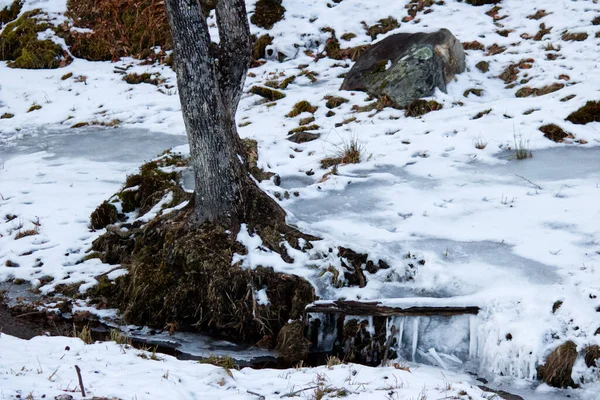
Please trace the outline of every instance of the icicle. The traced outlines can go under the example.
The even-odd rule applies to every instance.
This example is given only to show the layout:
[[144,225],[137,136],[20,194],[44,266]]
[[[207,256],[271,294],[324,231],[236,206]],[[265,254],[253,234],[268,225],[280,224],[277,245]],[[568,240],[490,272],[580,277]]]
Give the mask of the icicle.
[[413,329],[412,350],[412,360],[414,363],[417,348],[418,340],[418,335],[419,323],[420,317],[418,316],[414,318]]
[[404,325],[406,317],[402,316],[403,317],[397,317],[400,318],[399,329],[397,339],[398,347],[398,351],[399,353],[402,347],[402,341],[403,337]]
[[433,347],[428,350],[428,351],[431,355],[443,369],[448,370],[448,366],[447,365],[441,358],[437,353],[435,349]]
[[469,323],[469,359],[473,359],[476,358],[477,354],[477,321],[475,316],[470,316]]

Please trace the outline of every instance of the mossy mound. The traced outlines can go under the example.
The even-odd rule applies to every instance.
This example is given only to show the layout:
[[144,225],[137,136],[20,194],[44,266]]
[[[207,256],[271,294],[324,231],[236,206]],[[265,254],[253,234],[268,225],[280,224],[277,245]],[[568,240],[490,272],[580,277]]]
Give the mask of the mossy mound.
[[588,101],[584,106],[569,115],[566,120],[575,124],[586,124],[592,122],[600,122],[600,101]]
[[118,213],[116,207],[105,200],[101,205],[97,207],[95,211],[91,214],[90,221],[93,229],[101,229],[105,227],[110,224],[114,224],[118,219]]
[[16,0],[11,3],[11,5],[0,10],[0,26],[16,19],[22,8],[23,2],[22,0]]
[[282,0],[258,0],[254,12],[250,18],[250,21],[255,25],[267,29],[271,29],[273,25],[283,19],[286,9],[282,5]]
[[567,341],[553,350],[547,358],[545,364],[538,367],[538,378],[546,382],[548,385],[556,387],[574,387],[575,385],[571,377],[573,366],[577,358],[578,353],[576,344],[571,341]]
[[16,20],[6,25],[0,36],[0,60],[8,61],[7,65],[12,68],[35,69],[52,69],[62,67],[68,65],[72,60],[62,48],[61,46],[48,39],[44,40],[38,39],[38,33],[55,28],[47,21],[47,15],[38,9],[24,13]]
[[587,346],[584,350],[584,360],[588,368],[595,367],[600,367],[598,360],[600,360],[600,346],[596,345],[589,345],[591,346]]
[[[257,342],[266,335],[275,337],[288,320],[301,318],[306,305],[315,299],[313,287],[301,278],[295,276],[276,273],[270,268],[243,269],[239,264],[232,264],[233,254],[246,254],[246,248],[235,240],[235,235],[218,226],[207,224],[199,226],[190,223],[194,207],[190,206],[174,214],[155,219],[125,242],[118,232],[111,231],[94,242],[94,249],[102,253],[115,250],[120,248],[121,252],[113,260],[127,267],[130,273],[118,279],[115,284],[104,284],[93,293],[96,298],[106,298],[111,306],[118,307],[127,321],[135,324],[161,327],[174,322],[180,329],[213,333],[248,342]],[[290,230],[287,235],[278,233],[272,228],[254,226],[261,234],[266,246],[275,251],[280,251],[280,242],[285,239],[294,247],[299,247],[298,235]],[[262,305],[257,304],[255,292],[265,288],[270,304]]]
[[[172,40],[164,3],[152,0],[67,0],[67,15],[72,18],[77,27],[92,30],[84,33],[72,31],[67,34],[65,38],[74,56],[92,61],[115,60],[127,56],[139,59],[152,58],[166,59],[165,51],[172,49]],[[153,50],[154,47],[160,47],[163,52],[157,56]]]
[[171,165],[186,166],[186,162],[179,156],[171,156],[159,160],[150,162],[141,166],[138,174],[130,175],[127,178],[124,187],[117,195],[121,201],[123,212],[131,212],[135,210],[139,210],[140,216],[144,214],[160,201],[168,191],[173,192],[173,205],[179,204],[190,197],[179,184],[180,177],[178,172],[164,172],[161,168]]

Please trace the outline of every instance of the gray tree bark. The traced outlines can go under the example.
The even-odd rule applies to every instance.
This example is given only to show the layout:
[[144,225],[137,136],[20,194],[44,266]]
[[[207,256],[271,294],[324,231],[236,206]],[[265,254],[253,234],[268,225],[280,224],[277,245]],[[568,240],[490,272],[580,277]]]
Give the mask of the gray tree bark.
[[242,92],[243,84],[251,59],[251,40],[244,0],[216,0],[216,13],[220,39],[218,44],[211,42],[208,25],[199,0],[166,0],[165,4],[173,39],[175,68],[183,116],[190,146],[191,160],[195,176],[194,210],[197,223],[210,222],[233,226],[245,219],[247,197],[257,189],[248,174],[235,124],[235,114]]

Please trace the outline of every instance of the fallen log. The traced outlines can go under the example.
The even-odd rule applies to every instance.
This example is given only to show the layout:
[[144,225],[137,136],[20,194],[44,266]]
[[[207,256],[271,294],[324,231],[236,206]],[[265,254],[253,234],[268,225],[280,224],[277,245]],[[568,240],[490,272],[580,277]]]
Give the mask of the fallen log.
[[402,305],[397,305],[392,303],[388,304],[380,301],[356,301],[350,300],[320,301],[309,304],[304,311],[308,313],[339,314],[362,316],[379,316],[383,317],[400,316],[442,316],[475,315],[479,313],[479,306],[471,306],[444,304],[444,299],[433,299],[425,302],[421,301],[417,301],[412,305],[408,302],[412,299],[403,299]]

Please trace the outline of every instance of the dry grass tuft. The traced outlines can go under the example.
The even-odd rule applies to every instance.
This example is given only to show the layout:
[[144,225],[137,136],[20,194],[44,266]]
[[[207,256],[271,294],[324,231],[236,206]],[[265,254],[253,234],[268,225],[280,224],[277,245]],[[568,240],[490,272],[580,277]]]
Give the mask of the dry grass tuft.
[[151,48],[160,47],[163,52],[158,58],[166,59],[164,51],[172,49],[171,35],[163,0],[68,0],[67,5],[68,10],[67,15],[73,19],[77,27],[91,29],[91,32],[82,33],[72,31],[65,37],[73,55],[93,61],[108,60],[117,60],[122,57],[129,56],[140,59],[158,57]]
[[365,149],[363,145],[359,143],[356,138],[352,138],[347,141],[343,141],[342,145],[338,147],[336,154],[332,157],[324,158],[326,159],[321,160],[321,168],[326,169],[337,165],[344,164],[356,164],[361,162]]
[[556,387],[566,387],[575,385],[571,377],[573,366],[577,357],[577,347],[573,341],[567,341],[553,350],[547,358],[545,364],[538,367],[538,378],[546,382],[548,385]]

